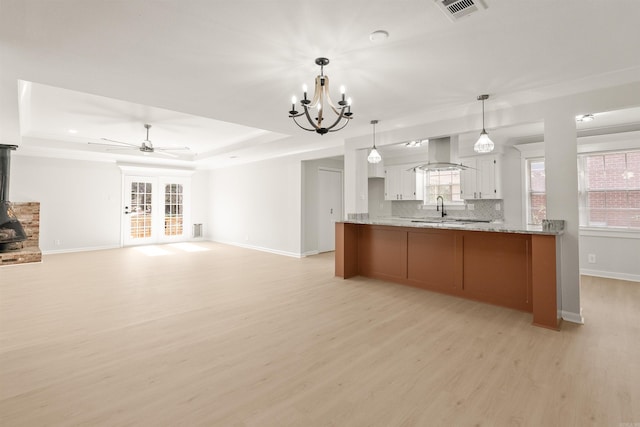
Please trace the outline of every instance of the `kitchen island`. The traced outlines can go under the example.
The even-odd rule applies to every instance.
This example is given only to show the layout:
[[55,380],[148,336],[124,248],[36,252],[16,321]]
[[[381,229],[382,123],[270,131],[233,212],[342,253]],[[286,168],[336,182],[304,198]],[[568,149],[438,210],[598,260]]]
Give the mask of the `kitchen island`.
[[346,279],[358,275],[417,287],[533,313],[533,325],[559,330],[559,248],[561,231],[544,231],[540,228],[525,228],[493,223],[437,222],[427,222],[389,219],[383,220],[351,221],[336,223],[335,275]]

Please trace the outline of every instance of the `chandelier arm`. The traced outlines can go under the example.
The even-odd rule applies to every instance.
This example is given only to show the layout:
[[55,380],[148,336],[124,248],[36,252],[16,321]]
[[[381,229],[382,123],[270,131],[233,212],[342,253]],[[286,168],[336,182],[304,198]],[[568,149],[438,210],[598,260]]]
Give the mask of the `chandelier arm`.
[[322,84],[321,86],[320,80],[323,76],[317,76],[315,80],[314,93],[313,97],[311,101],[307,106],[307,107],[311,108],[315,108],[321,100]]
[[317,126],[313,121],[313,120],[309,114],[309,108],[304,107],[304,112],[308,121],[312,125],[314,129],[312,130],[317,130],[321,128],[321,126],[319,126],[320,122]]
[[300,116],[303,114],[301,114],[297,116],[292,116],[294,123],[299,127],[304,130],[309,131],[315,131],[318,129],[314,128],[307,128],[299,124],[295,118]]
[[[338,117],[334,123],[331,126],[327,127],[327,130],[330,131],[340,123],[340,122],[344,117],[344,111],[346,107],[343,107],[340,112]],[[348,123],[348,119],[346,122]]]
[[336,129],[330,129],[329,132],[335,132],[340,130],[346,127],[347,125],[350,121],[348,117],[346,117],[343,125],[340,127]]
[[337,112],[338,108],[333,102],[330,96],[330,91],[329,80],[328,76],[325,76],[324,94],[324,98],[326,98],[327,102],[331,107],[336,114],[340,114]]

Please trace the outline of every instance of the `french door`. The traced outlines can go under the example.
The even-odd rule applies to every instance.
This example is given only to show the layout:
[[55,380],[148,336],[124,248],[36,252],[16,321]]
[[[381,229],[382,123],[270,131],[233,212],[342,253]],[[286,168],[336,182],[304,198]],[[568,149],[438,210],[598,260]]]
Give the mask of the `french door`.
[[187,240],[190,236],[188,224],[190,223],[190,178],[175,177],[124,176],[122,228],[122,240],[124,246],[173,242]]

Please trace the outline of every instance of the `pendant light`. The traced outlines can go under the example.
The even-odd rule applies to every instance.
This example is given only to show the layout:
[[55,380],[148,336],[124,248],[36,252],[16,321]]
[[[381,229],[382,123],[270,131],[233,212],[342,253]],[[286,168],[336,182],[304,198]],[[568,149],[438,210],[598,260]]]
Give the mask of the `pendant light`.
[[378,122],[378,120],[372,120],[371,123],[373,126],[373,147],[367,158],[368,162],[374,164],[379,163],[382,159],[381,155],[379,153],[376,148],[375,141],[375,126]]
[[483,95],[478,95],[477,99],[482,101],[482,118],[483,128],[479,138],[474,145],[474,151],[478,153],[488,153],[494,150],[494,144],[487,133],[485,129],[484,118],[484,101],[490,97],[487,93]]

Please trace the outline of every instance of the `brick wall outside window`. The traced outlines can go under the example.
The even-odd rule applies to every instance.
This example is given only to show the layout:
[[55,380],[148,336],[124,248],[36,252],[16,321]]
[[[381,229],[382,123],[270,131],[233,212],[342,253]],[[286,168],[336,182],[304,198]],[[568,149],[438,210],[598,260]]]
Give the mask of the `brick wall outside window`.
[[[640,228],[640,150],[622,152],[579,155],[579,166],[582,172],[579,176],[581,192],[580,203],[581,216],[580,225],[591,227]],[[544,159],[531,159],[527,161],[528,181],[528,221],[532,224],[540,224],[546,215],[546,207]]]
[[585,205],[583,222],[585,226],[606,227],[627,227],[640,228],[640,151],[630,151],[626,152],[589,154],[581,156],[585,179],[584,192]]

